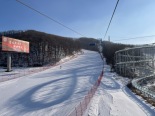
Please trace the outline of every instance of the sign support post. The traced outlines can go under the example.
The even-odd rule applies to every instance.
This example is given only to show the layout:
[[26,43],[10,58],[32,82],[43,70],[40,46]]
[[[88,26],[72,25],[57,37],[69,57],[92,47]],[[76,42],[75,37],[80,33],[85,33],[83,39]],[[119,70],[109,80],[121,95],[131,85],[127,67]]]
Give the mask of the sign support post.
[[9,72],[12,71],[11,68],[11,53],[7,53],[7,71],[5,72]]
[[29,42],[25,41],[12,38],[8,37],[2,36],[2,51],[8,52],[7,55],[7,68],[6,72],[8,72],[12,71],[11,68],[11,52],[16,52],[29,53]]

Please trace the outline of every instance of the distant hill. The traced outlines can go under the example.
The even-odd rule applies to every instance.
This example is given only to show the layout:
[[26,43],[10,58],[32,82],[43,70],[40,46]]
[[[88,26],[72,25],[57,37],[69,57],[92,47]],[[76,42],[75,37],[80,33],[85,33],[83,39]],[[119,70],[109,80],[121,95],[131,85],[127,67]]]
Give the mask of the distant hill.
[[[92,38],[80,38],[77,40],[79,40],[81,47],[81,48],[94,51],[98,51],[98,48],[99,40]],[[92,44],[95,44],[95,46],[90,45]]]
[[[2,40],[2,35],[18,39],[23,40],[30,42],[30,52],[29,54],[23,53],[12,53],[12,66],[41,66],[46,64],[53,63],[53,64],[60,60],[62,58],[66,56],[71,55],[76,52],[80,51],[81,49],[85,49],[94,51],[98,51],[98,48],[99,40],[92,38],[88,38],[84,37],[75,39],[72,38],[59,36],[33,30],[22,31],[22,30],[17,31],[15,30],[9,30],[11,31],[1,32],[0,33],[0,43]],[[108,64],[112,64],[113,67],[115,63],[114,59],[114,55],[117,50],[123,49],[127,47],[133,47],[133,45],[129,45],[114,43],[107,41],[102,41],[103,51],[103,53],[106,58],[106,60]],[[0,47],[0,66],[6,66],[6,62],[7,54],[6,52],[1,51],[1,45]]]
[[102,44],[103,48],[103,52],[104,56],[106,59],[107,64],[111,64],[114,69],[115,61],[114,56],[116,51],[121,50],[126,48],[130,48],[135,46],[134,45],[124,44],[115,43],[107,41],[103,41]]
[[[20,40],[24,40],[30,42],[30,52],[29,54],[21,53],[12,53],[12,65],[15,66],[41,66],[45,64],[52,63],[54,63],[58,61],[62,58],[66,56],[71,55],[75,52],[79,51],[81,48],[80,49],[80,44],[78,40],[66,37],[63,37],[46,33],[33,30],[22,31],[18,31],[10,30],[12,31],[1,32],[0,35],[0,41],[2,41],[2,35],[9,37],[15,38]],[[6,52],[1,51],[1,47],[0,49],[0,65],[6,65]]]

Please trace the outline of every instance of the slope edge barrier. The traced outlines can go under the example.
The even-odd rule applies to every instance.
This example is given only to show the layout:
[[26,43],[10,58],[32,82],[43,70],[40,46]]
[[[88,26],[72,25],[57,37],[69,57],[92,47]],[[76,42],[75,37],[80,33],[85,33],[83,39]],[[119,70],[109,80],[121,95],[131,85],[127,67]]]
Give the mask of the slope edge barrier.
[[87,94],[82,100],[73,110],[73,111],[70,112],[68,116],[82,116],[85,112],[90,102],[93,97],[93,96],[95,93],[97,89],[100,84],[103,77],[103,71],[102,71],[98,79],[93,86],[88,92]]
[[152,78],[155,78],[155,75],[151,75],[141,78],[136,78],[132,80],[132,85],[137,89],[141,91],[144,95],[153,99],[155,99],[155,92],[151,91],[150,89],[146,87],[142,87],[141,84],[145,81]]
[[8,74],[9,75],[4,75],[1,79],[0,77],[0,82],[4,82],[10,80],[18,78],[25,76],[29,76],[28,75],[36,73],[47,70],[48,69],[59,65],[63,63],[68,62],[68,61],[73,59],[77,57],[78,56],[74,56],[74,54],[71,58],[64,61],[60,63],[61,62],[55,63],[57,64],[52,64],[37,68],[33,69],[28,69],[30,68],[26,69],[22,68],[24,69],[19,72],[21,73],[18,72],[17,74],[16,72]]

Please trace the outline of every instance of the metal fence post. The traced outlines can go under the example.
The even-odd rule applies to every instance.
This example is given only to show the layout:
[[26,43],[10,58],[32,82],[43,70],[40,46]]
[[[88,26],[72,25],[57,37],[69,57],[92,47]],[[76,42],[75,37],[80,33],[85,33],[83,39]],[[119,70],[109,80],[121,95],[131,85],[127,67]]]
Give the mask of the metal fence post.
[[81,112],[81,116],[82,116],[83,113],[82,108],[81,102],[80,101]]
[[87,108],[86,97],[84,97],[85,106],[85,110]]
[[77,116],[77,111],[75,106],[76,116]]

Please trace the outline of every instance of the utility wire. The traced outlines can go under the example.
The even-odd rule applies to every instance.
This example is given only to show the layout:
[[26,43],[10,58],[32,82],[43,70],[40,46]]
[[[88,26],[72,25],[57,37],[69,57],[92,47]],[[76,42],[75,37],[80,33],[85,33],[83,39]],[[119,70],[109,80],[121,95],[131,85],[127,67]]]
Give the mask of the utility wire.
[[155,35],[151,35],[147,36],[144,36],[131,38],[124,39],[112,40],[115,41],[122,41],[126,40],[137,39],[150,37],[155,37]]
[[111,23],[116,10],[117,6],[119,2],[119,0],[117,0],[117,2],[114,10],[111,18],[106,31],[105,35],[104,36],[104,40],[106,36]]
[[19,1],[21,0],[16,0],[16,1],[30,9],[45,17],[60,25],[69,30],[81,36],[85,36],[84,35],[80,33],[65,25],[58,21],[43,13],[35,9],[28,5],[23,2]]

